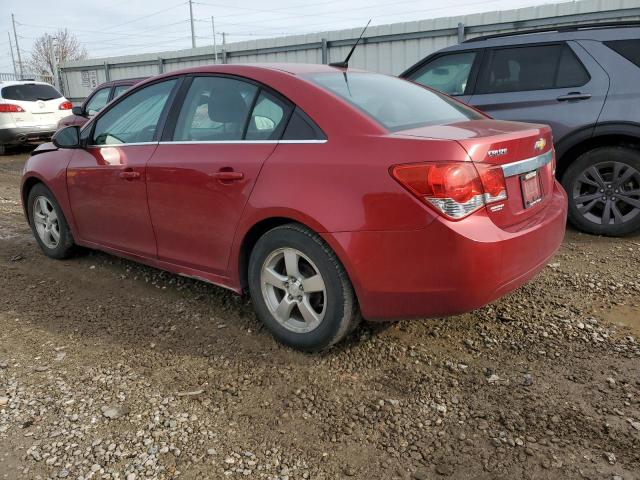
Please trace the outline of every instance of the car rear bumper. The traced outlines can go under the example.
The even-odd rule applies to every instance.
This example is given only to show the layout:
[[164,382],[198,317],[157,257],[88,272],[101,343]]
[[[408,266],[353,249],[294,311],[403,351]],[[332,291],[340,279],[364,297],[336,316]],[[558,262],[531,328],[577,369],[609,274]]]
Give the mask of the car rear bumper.
[[554,182],[555,187],[552,198],[543,209],[523,225],[517,225],[508,230],[499,228],[483,211],[458,222],[452,222],[440,218],[423,230],[396,232],[340,232],[326,235],[326,239],[336,250],[344,253],[345,263],[354,284],[363,316],[370,320],[382,320],[453,315],[473,310],[489,303],[521,286],[541,271],[560,246],[565,232],[567,205],[566,195],[558,183]]
[[52,125],[45,128],[35,127],[24,127],[0,128],[0,144],[7,145],[15,145],[33,143],[40,143],[49,140],[56,131],[57,129],[55,125]]

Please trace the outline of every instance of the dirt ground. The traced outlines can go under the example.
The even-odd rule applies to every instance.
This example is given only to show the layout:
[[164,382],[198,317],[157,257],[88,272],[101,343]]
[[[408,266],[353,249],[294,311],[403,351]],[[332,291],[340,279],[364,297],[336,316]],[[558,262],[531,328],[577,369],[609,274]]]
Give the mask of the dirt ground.
[[366,323],[343,344],[322,355],[302,354],[276,344],[256,320],[249,300],[215,287],[142,266],[98,252],[87,252],[67,261],[49,260],[40,253],[23,217],[17,188],[26,153],[0,157],[0,479],[142,479],[264,478],[269,479],[640,479],[640,235],[619,239],[597,238],[569,230],[560,253],[537,279],[502,300],[473,313],[450,318],[401,322],[385,328]]

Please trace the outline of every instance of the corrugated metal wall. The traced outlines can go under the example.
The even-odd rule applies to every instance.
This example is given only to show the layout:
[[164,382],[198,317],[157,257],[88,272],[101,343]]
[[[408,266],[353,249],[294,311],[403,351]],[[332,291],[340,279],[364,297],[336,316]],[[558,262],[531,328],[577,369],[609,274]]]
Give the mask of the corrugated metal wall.
[[[583,0],[524,8],[369,27],[363,42],[352,59],[351,66],[388,74],[397,74],[432,52],[458,42],[461,35],[465,38],[537,27],[587,22],[640,19],[640,0]],[[214,63],[214,53],[212,45],[194,49],[88,60],[66,64],[61,67],[61,80],[65,94],[74,101],[80,100],[89,94],[96,82],[118,79],[149,76],[178,69]],[[234,63],[285,62],[324,63],[343,60],[362,29],[350,29],[226,44],[224,55],[219,54],[219,62]]]

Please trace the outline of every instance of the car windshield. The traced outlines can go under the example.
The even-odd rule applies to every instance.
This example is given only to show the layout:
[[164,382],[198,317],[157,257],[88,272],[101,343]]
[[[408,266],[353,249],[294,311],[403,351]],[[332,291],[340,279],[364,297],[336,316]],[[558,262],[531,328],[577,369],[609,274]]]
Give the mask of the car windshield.
[[428,125],[452,123],[485,118],[475,111],[443,95],[404,80],[389,76],[371,73],[351,72],[332,72],[310,75],[306,77],[314,83],[338,96],[359,109],[389,130],[396,131]]
[[2,88],[1,93],[2,98],[9,100],[26,101],[34,101],[41,100],[46,101],[61,98],[62,94],[56,90],[53,86],[44,84],[34,84],[24,84],[12,85]]

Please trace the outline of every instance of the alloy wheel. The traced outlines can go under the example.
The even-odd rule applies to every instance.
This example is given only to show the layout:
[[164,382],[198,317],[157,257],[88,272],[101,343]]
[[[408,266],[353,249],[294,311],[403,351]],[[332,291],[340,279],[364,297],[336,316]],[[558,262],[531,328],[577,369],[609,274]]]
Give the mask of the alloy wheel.
[[44,196],[37,196],[33,203],[33,219],[37,233],[40,239],[45,246],[50,249],[55,249],[58,245],[60,241],[60,227],[58,215],[55,208],[49,199]]
[[590,222],[601,225],[619,225],[627,222],[640,215],[640,172],[633,167],[625,163],[613,161],[596,163],[584,171],[574,182],[571,194],[574,204],[582,216]]
[[327,306],[327,299],[325,282],[318,268],[312,260],[297,249],[291,248],[281,248],[272,252],[264,261],[261,271],[261,288],[264,301],[275,320],[285,328],[296,333],[305,333],[315,330],[323,321]]

